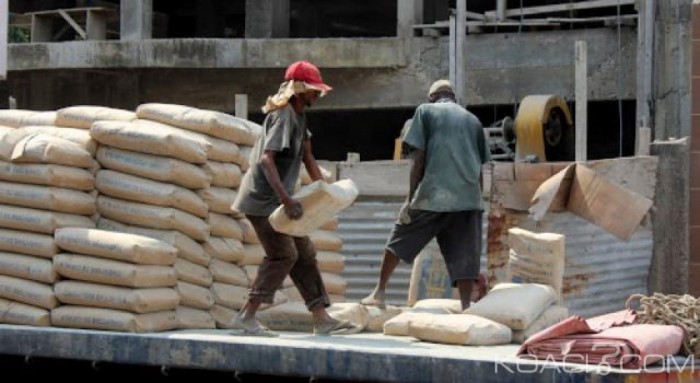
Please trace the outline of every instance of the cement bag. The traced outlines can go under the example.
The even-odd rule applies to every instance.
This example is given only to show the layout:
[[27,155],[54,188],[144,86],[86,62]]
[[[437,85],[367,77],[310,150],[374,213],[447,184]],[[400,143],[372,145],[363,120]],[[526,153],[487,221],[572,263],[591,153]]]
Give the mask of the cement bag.
[[178,323],[178,329],[216,329],[216,323],[212,315],[209,311],[196,309],[183,306],[178,306],[176,310],[176,316]]
[[139,264],[148,265],[173,265],[176,259],[177,249],[164,242],[151,238],[134,234],[120,233],[94,229],[70,228],[57,229],[55,236],[56,244],[65,251]]
[[89,130],[82,129],[64,128],[53,126],[26,126],[17,130],[23,132],[27,135],[32,134],[43,134],[63,139],[74,143],[87,151],[93,156],[95,155],[97,147],[97,143],[90,135]]
[[[311,178],[305,166],[302,164],[300,171],[300,180],[302,185],[308,185],[314,182]],[[318,167],[321,173],[323,180],[330,184],[334,183],[335,181],[333,173],[321,166]]]
[[383,334],[389,336],[409,336],[409,325],[411,321],[426,317],[429,318],[436,314],[425,312],[404,312],[386,321],[383,327]]
[[170,207],[174,207],[202,218],[207,218],[208,206],[197,194],[188,189],[168,183],[164,183],[118,172],[110,170],[102,170],[96,173],[95,181],[97,190],[101,193],[115,198],[160,206]]
[[333,217],[325,222],[325,223],[321,225],[320,230],[331,231],[337,231],[338,229],[339,224],[339,220],[337,217]]
[[243,120],[223,113],[180,105],[168,104],[148,103],[139,106],[136,112],[139,118],[157,121],[190,130],[211,135],[212,136],[237,143],[247,143],[254,142],[253,132],[250,131]]
[[37,256],[45,258],[51,258],[58,253],[58,248],[55,243],[53,235],[29,233],[20,231],[0,229],[0,251]]
[[248,244],[243,245],[244,250],[244,254],[243,258],[239,261],[237,263],[242,266],[255,265],[260,265],[266,256],[264,248],[259,244],[252,245]]
[[36,282],[12,277],[0,276],[0,298],[4,298],[9,300],[43,308],[50,309],[58,306],[58,302],[53,291],[52,286]]
[[80,128],[85,129],[90,129],[93,123],[101,120],[124,121],[133,121],[137,115],[133,112],[125,110],[99,106],[73,106],[64,108],[58,110],[55,123],[60,126]]
[[[247,265],[243,267],[247,275],[250,282],[250,286],[251,288],[253,283],[256,279],[258,274],[259,269],[259,265]],[[282,287],[285,288],[290,288],[294,286],[294,284],[289,275],[283,280]]]
[[216,187],[210,187],[212,188],[203,189],[196,192],[205,202],[208,206],[210,211],[213,212],[223,214],[229,214],[231,211],[231,206],[235,200],[237,195],[236,191],[231,189]]
[[0,299],[0,323],[6,324],[25,325],[41,327],[47,327],[51,325],[50,318],[50,314],[48,310],[3,299]]
[[557,294],[551,286],[538,284],[527,284],[499,283],[483,298],[463,312],[483,317],[505,325],[514,330],[523,330],[527,328],[549,307],[557,301]]
[[401,309],[395,306],[388,306],[384,309],[374,306],[365,306],[369,316],[369,322],[363,331],[370,332],[382,333],[384,325],[387,321],[393,318],[402,313]]
[[208,268],[196,264],[179,258],[175,263],[174,267],[178,280],[194,284],[205,287],[210,287],[213,282],[213,277]]
[[250,284],[248,277],[244,269],[237,265],[222,261],[214,258],[209,266],[209,270],[211,273],[215,282],[223,283],[246,287]]
[[[257,319],[264,325],[273,330],[282,331],[313,332],[313,317],[303,302],[291,302],[270,308],[257,314]],[[364,306],[357,303],[341,303],[334,304],[327,308],[328,313],[334,318],[338,320],[347,320],[354,324],[359,330],[363,329],[369,323],[369,315]]]
[[233,162],[239,165],[242,172],[246,172],[250,167],[253,160],[249,157],[251,157],[253,146],[239,146],[239,153],[237,157]]
[[347,283],[344,278],[340,275],[322,272],[322,278],[324,285],[326,289],[329,294],[341,295],[345,295],[347,287]]
[[230,238],[210,237],[210,239],[203,245],[205,252],[213,258],[228,262],[236,263],[240,261],[245,257],[243,245],[239,241]]
[[462,312],[461,300],[457,299],[424,299],[416,302],[412,307],[412,309],[426,311],[435,309],[440,310],[444,310],[454,314],[458,314]]
[[294,236],[306,236],[313,232],[338,213],[352,204],[359,192],[354,182],[348,179],[329,184],[322,181],[318,181],[304,188],[292,197],[303,205],[304,213],[300,219],[293,220],[286,215],[283,206],[278,207],[269,218],[270,223],[275,230],[284,233]]
[[206,163],[211,144],[201,137],[193,133],[166,125],[154,123],[100,121],[94,124],[90,130],[93,138],[102,144],[118,148],[179,159],[187,162],[201,164]]
[[215,282],[210,289],[212,293],[216,304],[232,309],[239,310],[244,306],[248,299],[248,288],[234,285]]
[[317,251],[316,258],[318,267],[320,271],[325,272],[337,274],[341,274],[344,270],[345,262],[344,256],[340,253],[327,251]]
[[91,218],[84,216],[52,212],[50,211],[11,206],[9,205],[0,205],[0,227],[11,229],[49,234],[53,234],[56,229],[63,227],[81,227],[90,228],[96,226]]
[[419,254],[413,263],[411,276],[409,286],[407,305],[412,306],[419,300],[432,298],[445,299],[459,299],[459,294],[457,289],[452,287],[452,282],[447,271],[444,259],[435,240],[432,240]]
[[190,189],[210,188],[210,176],[206,174],[204,170],[197,166],[181,160],[170,158],[107,147],[102,146],[97,151],[97,159],[101,165],[106,168],[158,181],[175,184]]
[[214,306],[214,298],[210,289],[195,285],[190,283],[179,281],[176,286],[176,289],[180,297],[180,305],[200,309],[209,309]]
[[43,111],[41,112],[36,112],[21,119],[20,125],[21,127],[34,126],[52,126],[56,125],[57,111]]
[[54,290],[57,298],[63,304],[113,309],[137,313],[149,313],[175,309],[179,301],[179,296],[176,291],[170,288],[135,289],[109,286],[98,284],[73,281],[62,281],[54,285]]
[[201,167],[207,175],[211,178],[211,186],[229,188],[236,188],[240,185],[242,173],[239,166],[237,164],[209,161]]
[[83,192],[69,189],[20,184],[4,182],[0,182],[0,204],[7,204],[47,210],[83,215],[90,215],[95,213],[95,197]]
[[229,216],[210,212],[206,222],[210,225],[211,236],[216,236],[230,238],[240,241],[243,241],[243,230],[238,221]]
[[211,260],[210,256],[206,254],[203,248],[200,244],[189,237],[175,230],[163,230],[143,228],[136,226],[130,226],[104,218],[99,218],[97,225],[99,229],[108,231],[128,233],[153,238],[171,245],[176,248],[178,257],[203,266],[208,266]]
[[565,235],[550,233],[534,233],[518,228],[510,228],[508,234],[510,248],[509,265],[509,278],[512,283],[538,283],[552,286],[556,291],[561,303],[561,298],[565,261]]
[[342,247],[342,241],[336,233],[327,231],[318,230],[313,232],[309,236],[310,240],[312,241],[316,249],[320,251],[326,251],[337,252],[341,251]]
[[220,305],[216,305],[209,311],[216,323],[217,328],[224,329],[231,329],[235,327],[232,324],[234,319],[239,311],[237,310],[233,310]]
[[73,189],[87,191],[94,189],[94,177],[88,170],[59,165],[45,164],[13,164],[9,162],[0,161],[0,180],[18,183],[52,186]]
[[144,333],[166,331],[175,329],[179,326],[174,311],[170,311],[142,314],[135,314],[117,310],[71,306],[62,306],[51,311],[51,319],[52,325],[56,327],[89,329],[113,331]]
[[238,220],[239,223],[242,229],[243,235],[243,242],[247,244],[259,244],[260,242],[256,232],[255,232],[254,228],[248,219],[243,218]]
[[174,269],[170,266],[136,265],[123,262],[73,254],[60,254],[54,257],[54,266],[56,271],[65,278],[81,281],[127,287],[142,288],[169,287],[175,285],[177,281]]
[[529,337],[566,319],[570,316],[567,308],[562,306],[555,306],[557,305],[548,307],[526,330],[513,330],[512,343],[523,344]]
[[51,284],[57,281],[58,277],[51,260],[38,258],[25,255],[10,253],[0,252],[0,275],[2,275]]
[[33,134],[27,136],[18,142],[14,147],[10,159],[14,163],[54,164],[71,166],[82,168],[90,168],[94,166],[94,160],[91,154],[76,144],[69,141],[43,134]]
[[465,314],[443,315],[433,315],[413,319],[409,323],[409,335],[421,340],[438,343],[459,345],[482,346],[500,345],[510,343],[511,339],[511,329],[499,323],[473,315]]
[[125,223],[144,226],[156,229],[168,229],[177,230],[189,236],[193,239],[201,241],[205,241],[209,239],[209,226],[201,219],[193,215],[175,208],[161,207],[115,199],[103,196],[98,196],[97,203],[98,212],[104,217]]
[[30,110],[12,109],[0,109],[0,125],[6,126],[8,127],[17,128],[22,126],[21,122],[31,116],[40,112]]

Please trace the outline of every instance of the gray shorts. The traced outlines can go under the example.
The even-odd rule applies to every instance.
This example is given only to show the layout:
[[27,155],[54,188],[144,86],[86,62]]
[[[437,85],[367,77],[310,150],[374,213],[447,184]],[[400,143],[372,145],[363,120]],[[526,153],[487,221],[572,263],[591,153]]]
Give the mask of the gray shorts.
[[432,239],[436,238],[454,287],[456,281],[468,279],[476,280],[480,271],[480,259],[482,244],[482,210],[475,210],[452,212],[438,212],[409,209],[410,223],[406,224],[400,222],[396,223],[385,247],[402,260],[411,264],[420,252]]

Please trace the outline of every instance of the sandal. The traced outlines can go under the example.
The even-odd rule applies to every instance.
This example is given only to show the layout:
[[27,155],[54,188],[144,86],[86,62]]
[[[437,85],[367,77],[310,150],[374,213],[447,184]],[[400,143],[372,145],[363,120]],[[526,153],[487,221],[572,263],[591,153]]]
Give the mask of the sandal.
[[343,321],[338,321],[334,323],[325,323],[319,327],[319,325],[314,324],[314,334],[323,336],[332,335],[348,335],[357,333],[363,330],[362,329],[349,321],[345,320]]
[[279,337],[279,334],[265,327],[261,326],[257,326],[255,327],[241,329],[230,331],[230,335],[245,336],[268,337],[272,338],[273,337]]

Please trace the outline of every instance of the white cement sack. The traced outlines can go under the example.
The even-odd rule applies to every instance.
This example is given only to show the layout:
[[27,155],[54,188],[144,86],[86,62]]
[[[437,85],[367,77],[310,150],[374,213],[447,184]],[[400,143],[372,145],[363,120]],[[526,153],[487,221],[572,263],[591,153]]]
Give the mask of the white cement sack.
[[235,239],[239,241],[243,241],[243,230],[239,222],[233,218],[229,216],[221,214],[210,212],[206,222],[210,225],[211,236],[216,236]]
[[212,188],[203,189],[196,192],[205,202],[208,206],[210,211],[213,212],[223,214],[227,214],[231,213],[231,206],[235,200],[238,192],[232,189],[216,187],[210,187]]
[[327,231],[320,230],[316,230],[309,235],[310,239],[318,251],[323,251],[340,252],[342,249],[342,241],[336,233]]
[[527,284],[499,283],[483,298],[463,312],[483,317],[505,325],[514,330],[523,330],[527,328],[549,307],[557,301],[557,293],[551,286],[538,284]]
[[19,254],[0,252],[0,275],[8,276],[22,279],[51,284],[57,281],[58,275],[54,269],[53,262],[50,260]]
[[128,332],[135,332],[139,333],[156,332],[172,330],[178,327],[175,311],[167,311],[154,313],[140,314],[135,314],[117,310],[71,306],[62,306],[51,311],[51,321],[53,326],[59,327],[89,329]]
[[136,289],[73,281],[62,281],[54,285],[54,289],[57,299],[64,304],[120,310],[136,313],[149,313],[176,309],[180,297],[174,289],[168,288]]
[[7,276],[0,276],[0,298],[1,298],[43,308],[50,309],[58,306],[59,302],[56,298],[51,285],[36,282]]
[[206,253],[210,255],[213,258],[228,262],[237,263],[244,259],[245,255],[244,251],[244,247],[239,241],[230,238],[214,237],[210,237],[210,239],[204,243],[203,247]]
[[211,144],[194,133],[158,123],[128,122],[98,121],[91,127],[91,134],[93,138],[102,144],[118,148],[179,159],[187,162],[201,164],[206,163]]
[[250,284],[247,273],[244,269],[237,265],[216,259],[213,259],[209,265],[209,269],[215,282],[223,283],[246,287]]
[[18,183],[52,186],[73,189],[87,191],[94,189],[94,176],[87,170],[62,165],[40,164],[13,164],[9,162],[0,161],[0,180]]
[[339,220],[337,217],[333,217],[321,225],[320,230],[331,231],[337,231],[338,229],[339,224]]
[[558,294],[561,303],[561,298],[565,261],[565,235],[550,233],[534,233],[518,228],[510,228],[508,234],[510,249],[510,254],[508,267],[509,271],[509,281],[516,283],[538,283],[552,286]]
[[155,181],[144,178],[110,170],[102,170],[96,173],[95,183],[97,190],[101,193],[115,198],[160,206],[170,207],[174,207],[202,218],[207,218],[208,206],[197,194],[188,189],[172,184]]
[[277,231],[295,236],[305,236],[313,232],[338,213],[352,204],[358,195],[359,191],[353,181],[348,179],[329,184],[323,181],[318,181],[304,188],[292,197],[301,203],[304,212],[300,219],[294,220],[288,217],[285,212],[283,206],[278,207],[271,215],[269,219],[271,225]]
[[90,153],[76,144],[60,138],[42,134],[33,134],[25,137],[14,146],[10,159],[14,163],[54,164],[70,166],[81,168],[90,168],[95,166],[95,162]]
[[221,162],[209,161],[201,167],[207,175],[211,178],[211,186],[229,188],[236,188],[240,185],[242,174],[239,166],[233,163],[227,163]]
[[316,257],[318,266],[320,271],[337,274],[341,274],[344,270],[345,263],[345,259],[343,255],[337,252],[323,251],[317,251]]
[[347,287],[347,283],[344,278],[340,275],[322,272],[321,274],[324,285],[326,289],[329,294],[341,295],[345,295]]
[[252,161],[255,161],[251,157],[253,146],[239,146],[239,153],[237,157],[233,162],[240,166],[242,172],[246,172],[251,165]]
[[106,168],[158,181],[175,184],[186,188],[193,189],[207,188],[211,186],[210,181],[210,176],[200,167],[181,160],[170,158],[107,147],[100,147],[97,151],[97,160]]
[[62,249],[69,252],[146,265],[172,265],[176,262],[177,249],[171,245],[155,239],[144,236],[132,234],[93,229],[71,228],[57,229],[55,236],[56,244]]
[[178,329],[216,329],[216,323],[212,315],[209,311],[196,309],[184,306],[178,306],[176,310],[176,316],[178,323]]
[[40,112],[30,110],[14,109],[0,109],[0,124],[8,127],[17,128],[22,126],[21,123],[24,119],[26,119],[35,114],[40,113]]
[[247,244],[259,244],[260,242],[254,229],[252,225],[248,219],[243,218],[238,220],[239,223],[242,229],[243,235],[243,242]]
[[177,230],[187,235],[196,240],[205,241],[209,239],[209,226],[201,219],[193,215],[175,208],[161,207],[116,199],[104,196],[99,196],[97,200],[98,212],[104,217],[124,223],[143,226],[155,229]]
[[217,328],[224,329],[230,329],[234,328],[233,321],[237,314],[239,310],[234,310],[220,305],[216,305],[209,310],[216,323]]
[[184,259],[202,266],[208,266],[211,260],[211,258],[200,244],[189,237],[175,230],[165,230],[151,229],[128,225],[104,218],[98,218],[97,227],[102,230],[127,233],[139,235],[159,240],[174,246],[177,250],[177,257]]
[[194,284],[205,287],[210,287],[213,282],[213,277],[208,268],[196,264],[179,258],[175,263],[174,267],[178,280]]
[[7,205],[0,205],[0,227],[10,229],[48,234],[53,234],[56,229],[64,227],[79,227],[90,228],[95,226],[94,221],[89,217],[48,211]]
[[419,310],[434,310],[432,309],[444,310],[454,314],[458,314],[462,312],[461,300],[457,299],[424,299],[416,302],[412,307],[412,309]]
[[413,262],[408,294],[407,305],[412,306],[417,301],[423,299],[435,298],[450,299],[459,299],[459,294],[458,289],[452,287],[452,282],[447,271],[446,265],[436,240],[431,240],[419,254]]
[[84,215],[90,215],[95,213],[95,197],[87,193],[75,190],[42,186],[19,184],[7,182],[0,182],[0,204],[6,204],[75,214]]
[[409,336],[409,325],[411,321],[426,317],[427,318],[431,317],[436,314],[425,312],[404,312],[386,321],[383,327],[383,334],[389,336]]
[[179,281],[176,286],[176,289],[180,297],[180,305],[200,309],[211,309],[214,305],[214,297],[210,289],[195,285],[187,282]]
[[55,111],[43,111],[41,112],[37,112],[23,118],[20,123],[20,127],[35,126],[56,126],[57,112]]
[[[258,273],[259,269],[259,265],[247,265],[243,267],[248,277],[249,283],[249,287],[252,287],[253,282],[256,280]],[[287,288],[294,287],[294,284],[289,275],[283,280],[282,287]]]
[[511,339],[511,329],[499,323],[473,315],[465,314],[456,314],[454,315],[438,315],[426,316],[414,319],[409,322],[409,335],[421,340],[438,343],[459,345],[484,346],[500,345],[510,343]]
[[0,229],[0,251],[37,256],[45,258],[51,258],[58,253],[58,248],[52,235],[38,234],[12,230]]
[[244,252],[244,257],[236,263],[242,266],[257,265],[261,264],[266,255],[264,248],[259,244],[243,244]]
[[388,306],[384,309],[374,306],[365,306],[369,316],[369,320],[367,325],[363,331],[369,332],[373,332],[382,333],[383,329],[385,323],[396,316],[401,314],[401,309],[395,306]]
[[239,310],[244,306],[248,298],[248,288],[229,284],[215,282],[212,286],[211,289],[216,304],[232,309]]
[[0,299],[0,323],[6,324],[25,325],[40,327],[47,327],[51,325],[50,318],[50,313],[48,310],[29,305],[24,304],[3,299]]
[[525,342],[529,337],[566,319],[569,317],[569,312],[567,308],[562,306],[555,306],[548,307],[526,330],[513,330],[512,342],[520,344]]
[[[264,325],[273,330],[284,331],[313,332],[313,318],[310,312],[302,302],[291,302],[276,306],[261,312],[257,315],[258,320]],[[341,303],[334,304],[327,308],[329,315],[338,320],[348,320],[359,329],[364,329],[369,321],[369,315],[366,309],[363,305],[356,303]]]
[[136,265],[124,262],[74,254],[59,254],[54,257],[54,266],[56,271],[65,278],[88,282],[92,282],[117,286],[137,288],[145,288],[168,287],[175,285],[177,281],[173,266]]
[[131,111],[99,106],[74,106],[58,109],[55,123],[60,126],[89,129],[94,122],[103,120],[124,121],[131,121],[136,118],[136,114]]
[[16,131],[18,132],[22,132],[26,135],[33,134],[43,134],[63,139],[74,143],[87,151],[93,156],[95,155],[97,147],[97,143],[90,135],[90,130],[59,127],[53,126],[26,126]]

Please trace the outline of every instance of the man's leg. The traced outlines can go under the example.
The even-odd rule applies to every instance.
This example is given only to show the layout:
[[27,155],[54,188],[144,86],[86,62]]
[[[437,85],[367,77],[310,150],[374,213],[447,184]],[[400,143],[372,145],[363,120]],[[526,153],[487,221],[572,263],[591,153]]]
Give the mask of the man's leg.
[[385,249],[380,271],[379,280],[373,292],[368,296],[361,300],[361,304],[377,306],[383,308],[385,305],[385,293],[387,284],[396,267],[397,267],[400,262],[400,258],[395,255],[391,250]]

